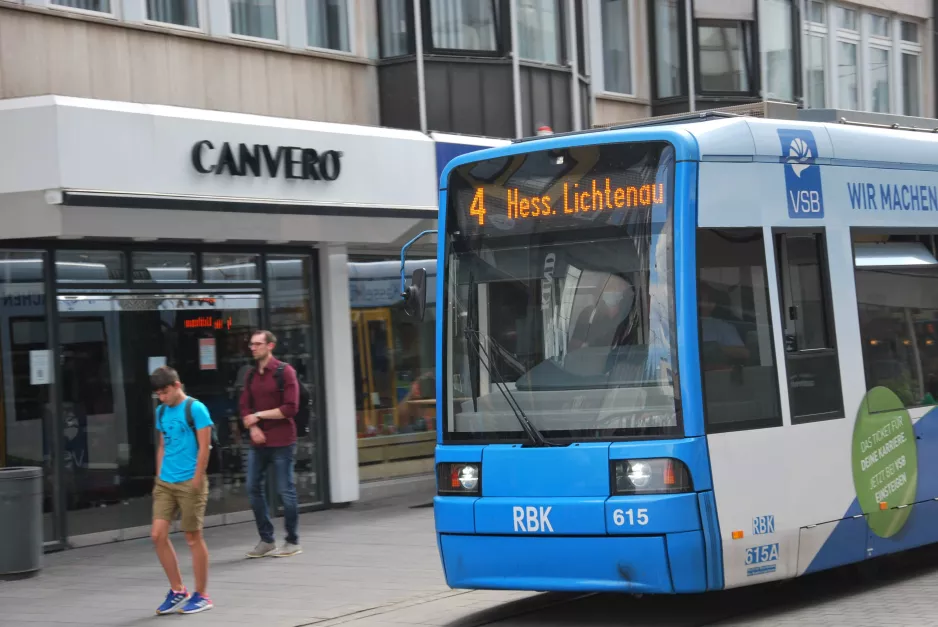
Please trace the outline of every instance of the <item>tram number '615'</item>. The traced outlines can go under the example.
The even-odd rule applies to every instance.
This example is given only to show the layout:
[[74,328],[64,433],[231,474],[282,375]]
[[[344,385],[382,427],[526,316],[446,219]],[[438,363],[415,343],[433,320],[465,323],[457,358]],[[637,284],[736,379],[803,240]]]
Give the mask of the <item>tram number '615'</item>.
[[641,526],[647,525],[649,521],[646,508],[641,508],[634,510],[630,508],[626,510],[618,509],[614,510],[613,515],[613,521],[616,526],[623,526],[627,519],[629,526],[634,526],[636,523]]
[[779,556],[779,543],[765,545],[748,548],[746,556],[746,565],[760,564],[767,562],[777,561]]

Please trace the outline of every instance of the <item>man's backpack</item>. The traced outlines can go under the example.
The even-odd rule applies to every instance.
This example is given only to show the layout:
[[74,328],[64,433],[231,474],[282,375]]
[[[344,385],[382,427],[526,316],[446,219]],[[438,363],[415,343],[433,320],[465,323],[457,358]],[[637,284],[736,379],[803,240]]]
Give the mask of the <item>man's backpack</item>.
[[[309,421],[312,410],[312,404],[311,397],[305,385],[301,384],[297,375],[297,381],[299,392],[298,408],[297,413],[294,417],[298,437],[302,437],[308,435]],[[281,404],[283,399],[285,380],[283,373],[287,364],[284,362],[279,362],[274,372],[274,376],[281,396]],[[253,367],[248,373],[245,380],[245,386],[247,390],[249,402],[249,406],[252,411],[257,411],[254,405],[253,397],[251,386],[257,368]]]
[[[221,449],[216,426],[212,420],[211,430],[210,451],[208,467],[206,470],[207,475],[216,474],[221,471]],[[191,397],[187,397],[185,404],[185,415],[187,423],[197,440],[197,431],[191,409],[195,399]],[[162,433],[162,419],[167,406],[162,403],[158,409],[157,418],[157,426]]]

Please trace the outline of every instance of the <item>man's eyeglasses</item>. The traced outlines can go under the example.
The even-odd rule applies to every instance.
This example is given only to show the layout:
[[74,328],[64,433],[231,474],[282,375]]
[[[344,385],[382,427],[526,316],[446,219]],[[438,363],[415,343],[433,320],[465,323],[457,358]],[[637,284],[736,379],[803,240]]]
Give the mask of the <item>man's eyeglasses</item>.
[[265,345],[265,343],[261,342],[251,342],[247,345],[251,348],[261,347]]

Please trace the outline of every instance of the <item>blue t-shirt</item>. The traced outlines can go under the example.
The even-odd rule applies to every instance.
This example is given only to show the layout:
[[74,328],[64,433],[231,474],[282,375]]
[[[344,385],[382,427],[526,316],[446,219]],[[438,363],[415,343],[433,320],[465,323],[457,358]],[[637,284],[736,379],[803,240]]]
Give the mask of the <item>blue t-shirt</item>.
[[[198,441],[196,435],[187,423],[185,406],[188,396],[174,407],[157,408],[157,429],[163,433],[164,449],[163,459],[159,479],[168,483],[177,483],[190,480],[194,477],[198,458]],[[213,424],[206,406],[198,400],[194,400],[191,407],[191,413],[197,430]],[[162,410],[162,417],[158,416]]]

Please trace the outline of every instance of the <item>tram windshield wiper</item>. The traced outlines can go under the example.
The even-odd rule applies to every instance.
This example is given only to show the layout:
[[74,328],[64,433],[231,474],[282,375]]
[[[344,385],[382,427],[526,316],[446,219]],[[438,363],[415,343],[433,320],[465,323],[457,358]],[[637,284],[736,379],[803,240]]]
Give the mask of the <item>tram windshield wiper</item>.
[[[525,414],[517,400],[508,388],[505,380],[486,349],[482,345],[484,338],[483,334],[475,328],[475,321],[477,309],[473,276],[470,270],[469,283],[469,304],[467,320],[464,334],[466,342],[471,348],[477,362],[484,367],[505,399],[522,428],[531,440],[535,447],[559,446],[546,439]],[[477,401],[479,394],[479,385],[477,375],[472,382],[473,407],[477,412]]]

